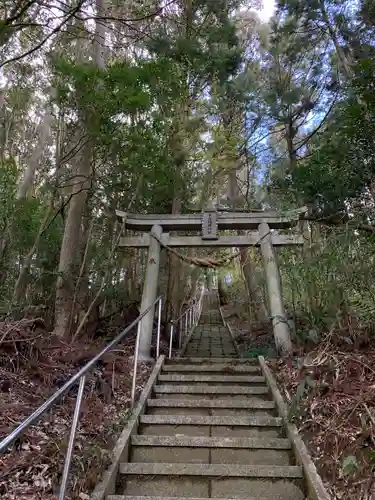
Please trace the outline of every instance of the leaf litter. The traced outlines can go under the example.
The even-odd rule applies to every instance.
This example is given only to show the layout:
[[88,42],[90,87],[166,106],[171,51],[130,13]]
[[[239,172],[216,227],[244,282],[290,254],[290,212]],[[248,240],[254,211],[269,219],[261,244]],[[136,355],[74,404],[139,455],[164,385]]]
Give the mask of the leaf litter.
[[319,472],[333,500],[375,500],[375,346],[370,344],[364,349],[354,345],[338,345],[328,339],[307,353],[304,348],[292,359],[267,361],[276,375],[281,389],[291,409],[291,417],[301,433],[313,458]]
[[[106,336],[99,339],[79,339],[70,345],[48,333],[41,320],[24,319],[20,321],[0,324],[0,440],[7,435],[102,349],[119,331],[106,332]],[[133,333],[100,361],[87,377],[70,477],[71,489],[69,497],[73,500],[86,500],[110,461],[111,451],[130,415],[132,375],[134,364],[135,333]],[[57,497],[78,389],[78,383],[46,414],[33,426],[4,454],[0,456],[0,497],[4,500],[55,500]],[[136,395],[138,399],[153,367],[142,363],[138,368]],[[162,339],[161,353],[167,352],[167,343]]]
[[[284,360],[268,359],[268,364],[275,374],[280,388],[290,408],[290,417],[298,428],[307,446],[321,476],[333,500],[375,500],[375,341],[368,328],[344,328],[330,331],[319,345],[309,342],[294,346],[293,358]],[[240,317],[235,318],[231,306],[224,309],[241,350],[254,350],[254,347],[262,347],[266,351],[262,355],[272,357],[273,334],[268,325],[252,324],[252,330],[249,334],[248,321]],[[298,328],[307,328],[308,324],[298,317]]]

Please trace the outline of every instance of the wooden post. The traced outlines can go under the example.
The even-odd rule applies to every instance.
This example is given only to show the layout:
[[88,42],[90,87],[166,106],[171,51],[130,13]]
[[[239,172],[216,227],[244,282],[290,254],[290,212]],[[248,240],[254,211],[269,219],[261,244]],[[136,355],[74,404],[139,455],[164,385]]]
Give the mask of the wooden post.
[[292,354],[292,347],[290,334],[286,316],[282,294],[281,280],[275,253],[272,243],[272,238],[270,229],[267,223],[263,222],[259,225],[260,242],[266,276],[269,300],[269,304],[271,313],[275,342],[277,351],[284,355]]
[[[147,266],[145,276],[141,305],[141,313],[147,309],[157,298],[157,293],[160,257],[160,243],[155,239],[151,235],[148,254]],[[150,354],[151,349],[152,333],[153,329],[154,313],[155,308],[153,306],[151,309],[141,321],[140,330],[139,353],[138,361],[152,361]],[[160,240],[162,233],[162,227],[158,225],[154,225],[151,230]]]

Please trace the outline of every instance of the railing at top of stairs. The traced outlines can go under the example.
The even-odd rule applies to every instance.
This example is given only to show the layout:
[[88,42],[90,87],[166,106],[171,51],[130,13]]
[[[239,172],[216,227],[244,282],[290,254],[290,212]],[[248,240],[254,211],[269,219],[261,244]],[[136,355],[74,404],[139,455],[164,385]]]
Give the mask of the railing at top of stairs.
[[169,351],[168,358],[170,359],[172,354],[173,334],[175,330],[179,332],[178,345],[180,350],[183,342],[183,337],[187,335],[188,331],[192,329],[198,322],[201,314],[202,308],[202,301],[204,293],[204,288],[202,286],[200,296],[198,302],[194,299],[191,306],[186,309],[177,319],[171,322],[170,330],[169,335]]

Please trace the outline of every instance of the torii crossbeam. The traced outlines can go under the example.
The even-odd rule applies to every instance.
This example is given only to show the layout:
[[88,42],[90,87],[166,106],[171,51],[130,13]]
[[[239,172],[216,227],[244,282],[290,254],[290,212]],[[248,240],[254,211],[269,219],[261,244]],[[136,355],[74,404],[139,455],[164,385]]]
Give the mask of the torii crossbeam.
[[[281,214],[274,212],[223,212],[209,211],[215,215],[218,230],[256,230],[262,222],[266,222],[271,229],[283,229],[291,227],[297,223],[300,216],[306,213],[307,207],[302,208]],[[207,211],[200,214],[156,214],[148,215],[127,213],[116,209],[116,215],[121,221],[126,219],[126,228],[137,231],[150,231],[154,225],[158,225],[162,227],[164,231],[200,231],[202,228],[202,217]]]

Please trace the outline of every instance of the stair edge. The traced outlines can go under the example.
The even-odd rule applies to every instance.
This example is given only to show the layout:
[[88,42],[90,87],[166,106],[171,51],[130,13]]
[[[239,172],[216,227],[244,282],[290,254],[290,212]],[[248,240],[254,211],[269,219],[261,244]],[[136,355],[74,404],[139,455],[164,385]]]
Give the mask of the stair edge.
[[309,500],[331,500],[331,497],[326,489],[306,446],[300,435],[296,426],[289,421],[287,407],[279,389],[275,378],[267,365],[263,356],[259,356],[258,358],[262,371],[265,376],[274,401],[275,401],[279,416],[282,418],[286,434],[291,443],[293,452],[297,461],[300,465],[302,469],[307,489]]
[[282,418],[258,415],[250,416],[211,416],[189,415],[147,415],[149,414],[139,416],[139,422],[142,424],[169,425],[196,425],[201,426],[205,425],[210,426],[223,426],[227,427],[236,426],[263,427],[282,427]]
[[170,447],[193,448],[217,448],[222,449],[229,448],[258,450],[262,449],[281,450],[291,450],[291,444],[289,439],[281,438],[260,438],[256,437],[252,438],[243,437],[239,438],[221,437],[208,437],[202,436],[198,437],[192,436],[185,436],[181,437],[169,436],[137,435],[133,435],[131,439],[132,446],[145,447]]
[[168,463],[120,462],[119,469],[120,474],[128,476],[134,475],[145,476],[191,476],[214,477],[242,477],[258,479],[262,479],[269,478],[274,479],[278,478],[283,479],[303,479],[303,472],[301,466],[275,466],[257,465],[221,464],[201,464],[179,463]]

